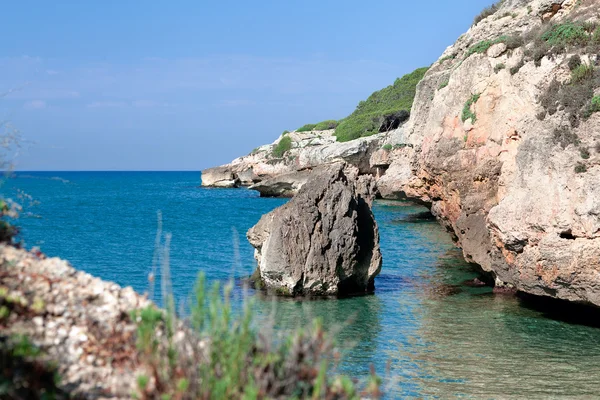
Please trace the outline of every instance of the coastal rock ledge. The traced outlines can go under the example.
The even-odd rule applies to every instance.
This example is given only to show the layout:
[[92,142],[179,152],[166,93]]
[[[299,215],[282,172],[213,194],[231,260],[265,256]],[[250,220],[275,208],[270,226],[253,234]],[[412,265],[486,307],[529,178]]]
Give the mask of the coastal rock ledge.
[[259,263],[254,277],[268,289],[280,294],[299,296],[306,295],[345,295],[367,293],[374,290],[374,278],[381,271],[382,259],[380,251],[378,228],[370,208],[374,194],[374,186],[371,176],[358,176],[358,169],[337,162],[315,174],[288,203],[263,216],[257,224],[248,231],[247,238],[255,248],[255,257]]

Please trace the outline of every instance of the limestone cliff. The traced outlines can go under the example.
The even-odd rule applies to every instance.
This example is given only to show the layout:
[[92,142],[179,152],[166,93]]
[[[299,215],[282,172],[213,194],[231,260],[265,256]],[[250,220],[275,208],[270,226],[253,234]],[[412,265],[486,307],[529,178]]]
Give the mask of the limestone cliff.
[[[355,166],[364,174],[374,172],[369,163],[369,155],[379,149],[381,141],[385,135],[381,134],[343,143],[337,142],[332,129],[327,131],[291,132],[276,139],[272,144],[259,147],[250,154],[236,159],[226,165],[202,171],[202,185],[213,187],[228,187],[249,186],[267,196],[291,195],[296,193],[306,181],[307,175],[314,169],[324,165],[339,162],[345,162]],[[286,136],[290,141],[290,149],[280,156],[275,155],[274,150]],[[272,180],[261,185],[251,186],[268,180]]]
[[[497,12],[475,25],[443,54],[420,83],[411,118],[403,130],[394,133],[394,140],[413,145],[395,151],[386,174],[377,184],[383,197],[417,199],[430,205],[433,212],[453,233],[467,260],[477,263],[496,278],[496,282],[529,293],[600,305],[600,146],[600,113],[594,111],[592,97],[599,94],[598,63],[599,32],[597,28],[599,1],[505,1]],[[577,29],[581,39],[560,41],[560,28]],[[576,72],[587,69],[587,76],[581,81]]]
[[[497,285],[508,286],[524,292],[600,306],[600,41],[599,0],[504,0],[484,16],[441,55],[419,84],[408,123],[393,131],[341,144],[330,143],[319,146],[318,155],[331,154],[321,150],[353,145],[353,149],[369,149],[354,152],[349,162],[359,166],[361,173],[374,174],[380,197],[391,199],[410,199],[427,205],[452,234],[467,260],[478,264],[495,279]],[[289,152],[289,161],[283,164],[269,161],[258,164],[257,173],[272,176],[297,169],[317,167],[320,162],[329,162],[329,157],[308,157],[315,152],[299,147]],[[283,165],[286,171],[275,171]],[[247,166],[247,158],[240,164]]]

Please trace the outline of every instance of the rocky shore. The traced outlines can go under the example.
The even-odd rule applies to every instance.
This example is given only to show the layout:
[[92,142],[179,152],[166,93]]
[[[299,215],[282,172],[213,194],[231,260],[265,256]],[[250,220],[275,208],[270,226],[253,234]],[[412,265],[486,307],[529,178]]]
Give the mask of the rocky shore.
[[281,158],[273,157],[272,151],[278,140],[224,166],[203,171],[203,186],[252,186],[264,195],[293,195],[302,186],[310,172],[337,161],[342,161],[375,178],[378,196],[387,199],[405,199],[425,204],[452,235],[467,260],[477,264],[495,280],[497,287],[533,294],[600,306],[600,106],[600,37],[597,0],[505,0],[474,25],[440,56],[419,84],[409,120],[395,130],[343,143],[335,142],[334,131],[289,133],[293,145]]
[[[136,378],[145,372],[138,365],[135,337],[137,326],[130,316],[132,312],[150,304],[146,298],[135,293],[132,288],[122,288],[113,283],[103,281],[88,274],[74,269],[66,261],[56,258],[47,258],[39,252],[29,252],[5,245],[0,245],[0,303],[4,311],[0,319],[0,336],[5,340],[13,340],[13,335],[23,336],[33,346],[40,349],[42,359],[50,359],[56,366],[56,372],[61,378],[58,388],[76,398],[129,398],[136,390]],[[24,376],[25,382],[36,382],[38,376]],[[36,394],[25,392],[23,399]]]

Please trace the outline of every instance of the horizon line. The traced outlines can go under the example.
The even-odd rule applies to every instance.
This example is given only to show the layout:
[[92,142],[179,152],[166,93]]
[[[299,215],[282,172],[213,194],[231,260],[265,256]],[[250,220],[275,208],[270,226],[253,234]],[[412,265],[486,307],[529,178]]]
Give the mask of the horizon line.
[[5,173],[31,172],[202,172],[202,170],[189,170],[185,169],[179,170],[172,169],[166,170],[134,170],[136,169],[129,170],[111,169],[103,170],[99,169],[87,170],[84,169],[80,170],[49,170],[51,169],[45,170],[32,169],[30,170],[20,170],[2,171]]

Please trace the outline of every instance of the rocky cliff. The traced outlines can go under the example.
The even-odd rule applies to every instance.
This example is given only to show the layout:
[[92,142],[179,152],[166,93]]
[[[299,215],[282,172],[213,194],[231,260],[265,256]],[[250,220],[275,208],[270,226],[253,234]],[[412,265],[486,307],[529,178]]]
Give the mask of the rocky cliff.
[[293,136],[292,147],[283,161],[264,157],[273,146],[263,146],[254,154],[237,160],[224,168],[232,174],[232,180],[248,184],[300,170],[308,170],[340,158],[359,167],[361,173],[375,175],[380,197],[391,199],[407,199],[426,204],[452,234],[467,260],[476,263],[495,278],[496,284],[529,293],[600,306],[600,137],[600,32],[597,0],[503,0],[482,14],[474,25],[441,55],[419,83],[410,118],[406,124],[393,131],[344,143],[335,143],[330,132],[312,132],[306,137]]
[[600,35],[597,25],[599,1],[505,1],[496,12],[474,26],[443,54],[420,83],[411,118],[403,130],[396,133],[399,140],[414,145],[394,152],[387,174],[378,182],[380,193],[387,198],[413,198],[430,205],[432,211],[453,233],[467,260],[478,264],[495,277],[496,283],[529,293],[600,305],[600,154],[600,115],[593,106],[600,89],[598,66]]

